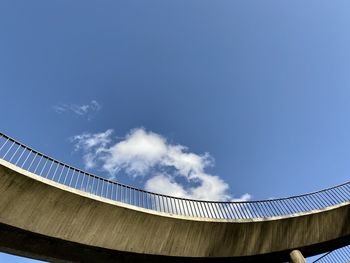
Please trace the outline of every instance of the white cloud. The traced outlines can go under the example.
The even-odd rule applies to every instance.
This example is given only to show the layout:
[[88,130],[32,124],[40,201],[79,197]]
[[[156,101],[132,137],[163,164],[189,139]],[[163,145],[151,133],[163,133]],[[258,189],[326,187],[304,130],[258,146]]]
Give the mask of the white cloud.
[[88,104],[79,105],[77,104],[61,104],[53,106],[54,111],[59,114],[66,113],[73,113],[78,116],[87,116],[89,120],[93,115],[101,109],[101,105],[95,100],[93,100]]
[[133,174],[134,176],[146,174],[153,167],[160,162],[167,153],[167,147],[165,139],[159,135],[151,132],[147,132],[143,129],[133,129],[125,138],[125,139],[105,149],[105,155],[102,157],[103,161],[103,168],[111,174],[115,174],[124,168],[128,174]]
[[186,191],[183,186],[175,182],[173,177],[169,175],[163,174],[159,174],[155,176],[146,181],[145,188],[145,190],[152,192],[156,192],[162,194],[177,197],[183,198],[188,197],[188,193]]
[[113,130],[109,129],[104,132],[92,134],[90,133],[84,133],[80,135],[77,135],[71,138],[71,142],[75,142],[75,150],[83,149],[85,151],[90,151],[90,150],[95,148],[102,149],[106,147],[111,141],[111,136],[113,132]]
[[90,134],[92,133],[82,133],[84,134],[74,136],[70,140],[75,143],[75,151],[82,150],[84,153],[83,159],[85,166],[85,168],[88,169],[94,168],[97,164],[97,156],[104,151],[107,146],[111,141],[111,136],[114,130],[109,129],[104,132],[100,133]]
[[235,198],[231,199],[231,201],[236,202],[248,201],[252,199],[252,196],[248,193],[243,194],[241,197],[238,198]]
[[[206,168],[213,165],[214,161],[208,152],[201,155],[195,153],[189,152],[187,147],[180,145],[171,144],[161,135],[140,128],[131,130],[122,140],[114,142],[112,138],[113,130],[108,130],[104,132],[95,134],[85,133],[73,137],[71,141],[75,143],[75,150],[82,150],[84,154],[83,158],[86,168],[90,168],[99,167],[108,172],[111,176],[115,176],[122,172],[134,177],[141,176],[146,180],[145,185],[145,190],[175,196],[194,199],[220,201],[233,199],[229,192],[229,185],[222,179],[216,175],[212,175],[206,172]],[[235,200],[249,200],[251,197],[248,193]]]
[[229,189],[229,185],[220,178],[217,176],[207,174],[203,173],[198,173],[200,174],[196,174],[194,179],[199,181],[201,182],[199,186],[190,188],[190,197],[194,199],[205,200],[205,199],[214,201],[229,200],[231,199],[230,195],[227,193]]

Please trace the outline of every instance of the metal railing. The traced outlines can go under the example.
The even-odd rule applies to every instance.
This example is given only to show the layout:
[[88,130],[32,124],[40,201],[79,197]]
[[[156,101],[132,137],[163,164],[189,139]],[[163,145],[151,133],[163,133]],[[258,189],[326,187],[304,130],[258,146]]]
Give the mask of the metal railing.
[[149,192],[110,180],[105,179],[63,163],[33,149],[0,132],[0,158],[17,166],[27,171],[61,184],[79,190],[101,197],[138,207],[165,213],[198,218],[227,219],[231,219],[235,220],[242,219],[268,218],[289,215],[317,210],[350,201],[350,182],[327,189],[312,193],[292,197],[258,201],[232,202],[220,202],[196,200],[175,197]]
[[322,256],[318,259],[313,262],[316,263],[314,262],[320,263],[349,263],[350,261],[350,245],[343,247],[329,252]]

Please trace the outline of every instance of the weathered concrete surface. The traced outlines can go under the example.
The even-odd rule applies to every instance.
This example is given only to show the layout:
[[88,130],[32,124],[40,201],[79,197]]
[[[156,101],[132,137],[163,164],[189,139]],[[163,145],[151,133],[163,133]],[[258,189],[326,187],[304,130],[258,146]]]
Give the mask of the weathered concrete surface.
[[[151,213],[125,206],[75,190],[58,188],[59,185],[31,174],[2,161],[0,167],[0,250],[35,257],[79,261],[76,256],[83,253],[92,262],[100,261],[99,255],[104,255],[112,260],[107,262],[239,262],[243,260],[255,260],[262,258],[277,262],[288,259],[290,251],[298,249],[306,256],[320,253],[350,243],[350,205],[347,203],[322,211],[291,217],[239,222],[223,220],[191,220],[155,212]],[[27,243],[43,242],[41,248],[36,250]],[[65,245],[70,253],[59,252]],[[21,241],[22,237],[29,242]]]

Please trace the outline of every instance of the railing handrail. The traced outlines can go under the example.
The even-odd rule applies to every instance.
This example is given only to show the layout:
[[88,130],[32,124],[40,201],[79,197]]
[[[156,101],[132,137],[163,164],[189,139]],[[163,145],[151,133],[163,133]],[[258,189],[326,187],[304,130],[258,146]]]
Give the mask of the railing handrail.
[[[63,167],[61,173],[63,173],[64,168],[67,167],[67,173],[65,176],[65,182],[68,175],[68,171],[72,170],[70,181],[75,180],[78,184],[80,173],[87,176],[90,181],[90,177],[96,179],[98,183],[101,181],[107,183],[107,195],[109,184],[116,186],[116,191],[118,191],[118,187],[122,189],[130,190],[130,200],[131,198],[131,191],[135,191],[139,197],[141,193],[153,197],[161,197],[165,209],[164,198],[168,203],[168,199],[175,202],[179,200],[183,202],[190,202],[190,208],[196,204],[212,204],[215,209],[211,212],[206,211],[206,214],[215,215],[220,213],[225,214],[232,214],[222,211],[218,211],[215,206],[226,205],[234,205],[238,207],[245,206],[252,206],[250,211],[239,211],[237,218],[250,218],[251,214],[267,217],[267,214],[292,214],[284,211],[311,211],[317,209],[314,207],[327,207],[334,203],[334,200],[344,199],[349,202],[349,198],[350,182],[346,182],[338,185],[317,191],[286,197],[262,200],[246,201],[220,201],[200,200],[178,197],[157,193],[151,192],[112,180],[104,178],[67,164],[38,151],[24,144],[5,134],[0,131],[0,139],[6,140],[0,147],[0,153],[9,140],[13,145],[9,147],[5,155],[0,159],[5,159],[6,155],[11,151],[14,144],[19,146],[11,158],[11,161],[21,146],[23,151],[17,162],[18,162],[26,150],[29,151],[27,159],[31,153],[35,154],[32,164],[38,155],[41,158],[34,172],[35,173],[42,159],[52,162],[51,167],[55,162],[57,165],[56,171],[60,165]],[[321,200],[317,199],[319,194],[327,196],[331,200]],[[90,192],[94,190],[94,186],[87,183],[86,187],[91,187]],[[76,172],[78,172],[78,178],[74,178]],[[184,209],[184,207],[178,206],[179,210]],[[116,201],[118,199],[118,192],[116,192]],[[42,168],[41,174],[45,168],[46,164]],[[195,214],[200,214],[198,209]],[[99,192],[97,184],[96,192]],[[162,206],[159,199],[159,207]],[[264,209],[270,209],[270,211],[264,211]],[[122,200],[122,191],[120,197]],[[299,207],[302,203],[302,209]],[[314,196],[317,201],[313,200]],[[101,190],[103,192],[103,184]],[[342,187],[346,187],[345,191]],[[197,206],[203,208],[202,205]],[[128,198],[125,193],[125,198]],[[31,168],[32,163],[28,169]],[[155,200],[150,202],[157,202]]]

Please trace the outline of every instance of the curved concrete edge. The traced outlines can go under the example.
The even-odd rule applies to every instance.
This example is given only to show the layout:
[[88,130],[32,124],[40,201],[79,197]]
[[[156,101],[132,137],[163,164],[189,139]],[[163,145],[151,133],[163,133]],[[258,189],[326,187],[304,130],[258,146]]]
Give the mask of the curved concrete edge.
[[[0,223],[0,251],[10,254],[44,261],[62,263],[70,262],[113,263],[150,263],[158,263],[234,263],[277,262],[284,262],[288,261],[288,253],[283,252],[279,252],[255,256],[228,258],[198,258],[176,257],[149,255],[116,251],[95,247],[88,246],[81,244],[50,237],[30,232]],[[320,254],[327,249],[332,250],[349,244],[350,236],[345,238],[340,239],[310,247],[302,251],[303,255],[307,257]]]
[[250,256],[261,257],[268,255],[288,255],[291,250],[310,251],[311,246],[320,252],[328,250],[320,244],[331,244],[340,239],[345,239],[349,242],[350,230],[350,206],[341,206],[324,212],[276,220],[269,220],[254,222],[218,222],[185,220],[168,216],[161,216],[119,206],[112,203],[104,202],[50,185],[40,180],[35,180],[12,169],[0,165],[0,224],[8,225],[27,232],[41,235],[66,242],[70,242],[88,247],[105,249],[126,254],[131,253],[152,257],[157,255],[178,258],[201,258],[202,262],[204,258],[219,258],[223,260]]
[[344,206],[350,205],[350,201],[337,204],[333,206],[329,206],[322,209],[317,209],[305,212],[297,213],[292,214],[284,216],[278,216],[262,218],[240,219],[219,219],[185,216],[167,213],[157,211],[143,208],[116,201],[106,198],[102,197],[67,186],[27,171],[4,160],[0,158],[0,165],[4,166],[18,173],[33,179],[63,190],[69,192],[85,197],[93,199],[97,201],[114,205],[137,211],[154,215],[166,217],[170,217],[185,220],[195,221],[214,222],[229,222],[240,223],[255,222],[268,221],[279,220],[294,217],[304,216],[319,213],[338,208]]

